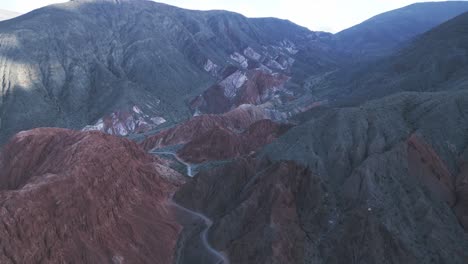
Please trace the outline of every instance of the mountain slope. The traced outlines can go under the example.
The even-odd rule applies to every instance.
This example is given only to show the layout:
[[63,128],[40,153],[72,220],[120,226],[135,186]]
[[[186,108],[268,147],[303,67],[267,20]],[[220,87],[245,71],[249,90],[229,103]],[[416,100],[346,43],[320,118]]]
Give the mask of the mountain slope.
[[468,246],[467,223],[467,176],[466,172],[468,135],[467,47],[468,14],[463,14],[426,33],[395,55],[351,69],[333,72],[309,82],[313,95],[322,99],[329,99],[336,105],[353,102],[355,107],[322,107],[311,110],[297,119],[302,122],[265,148],[255,158],[247,157],[223,164],[208,171],[203,171],[192,181],[183,186],[175,195],[180,204],[207,214],[214,222],[210,238],[215,248],[228,254],[232,263],[468,263],[468,255],[464,249]]
[[441,25],[419,37],[401,50],[388,57],[364,64],[334,72],[318,81],[310,78],[310,91],[320,99],[333,99],[353,104],[395,93],[405,91],[439,91],[465,89],[468,83],[467,75],[468,69],[468,13],[465,13]]
[[[215,255],[226,255],[231,263],[373,263],[468,263],[468,91],[466,87],[467,40],[468,18],[462,15],[423,35],[398,54],[355,69],[337,71],[339,60],[331,47],[332,35],[312,32],[286,21],[274,19],[248,19],[237,14],[220,11],[190,11],[147,1],[113,0],[77,0],[61,5],[50,6],[0,24],[0,84],[2,88],[0,133],[5,136],[19,129],[48,124],[81,128],[91,123],[86,129],[122,134],[143,130],[165,120],[178,125],[157,128],[138,146],[135,142],[102,133],[43,128],[19,133],[0,152],[1,263],[53,262],[126,263],[189,263]],[[281,125],[265,119],[284,120],[294,113],[304,112],[294,127]],[[187,175],[192,176],[192,164],[186,162],[200,163],[193,178],[184,179],[167,165],[187,168]],[[360,104],[353,107],[334,107],[326,104],[327,100],[357,100]],[[302,78],[315,73],[321,78],[307,81],[312,93],[303,96]],[[153,158],[147,152],[154,149],[171,159]],[[171,197],[190,210],[172,206]],[[397,93],[374,101],[367,99]]]
[[257,160],[241,159],[201,173],[177,192],[175,198],[183,205],[208,215],[214,222],[210,238],[216,248],[227,253],[232,263],[467,263],[468,255],[464,249],[468,246],[468,237],[465,229],[467,216],[466,159],[468,120],[468,91],[439,93],[405,93],[367,103],[359,107],[321,110],[307,122],[294,128],[265,148]]
[[0,207],[1,215],[0,240],[2,247],[0,263],[31,263],[39,261],[50,263],[172,263],[178,235],[182,228],[176,221],[175,215],[168,203],[172,194],[180,183],[176,181],[178,174],[128,140],[96,132],[81,132],[51,128],[43,128],[19,133],[8,143],[0,154]]
[[367,20],[360,24],[340,32],[335,35],[337,42],[338,48],[357,57],[381,57],[390,53],[396,48],[414,37],[427,31],[463,13],[468,11],[468,2],[464,1],[449,1],[445,2],[438,2],[418,3],[384,13]]
[[[134,105],[149,118],[165,119],[170,123],[192,115],[197,108],[190,108],[190,101],[219,81],[230,97],[235,97],[245,81],[246,71],[260,68],[271,74],[290,71],[292,62],[297,61],[314,69],[326,67],[333,61],[326,52],[318,52],[327,46],[322,39],[330,38],[330,34],[315,33],[286,21],[274,19],[250,19],[238,14],[221,11],[192,11],[144,0],[130,1],[93,0],[89,1],[75,1],[41,8],[11,21],[0,23],[0,81],[2,88],[2,99],[0,107],[0,133],[3,140],[16,131],[41,126],[55,126],[81,128],[117,111],[121,114],[132,115]],[[311,64],[304,60],[300,50],[315,58]],[[227,84],[234,78],[236,85]]]

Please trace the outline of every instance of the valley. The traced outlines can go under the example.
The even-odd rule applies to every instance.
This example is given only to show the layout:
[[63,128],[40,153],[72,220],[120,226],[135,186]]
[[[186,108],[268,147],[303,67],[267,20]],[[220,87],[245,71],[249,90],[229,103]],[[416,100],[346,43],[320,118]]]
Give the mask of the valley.
[[174,264],[403,263],[468,263],[468,77],[468,1],[418,3],[384,13],[336,34],[310,30],[286,20],[271,18],[249,18],[234,12],[189,10],[147,0],[76,0],[44,7],[0,23],[0,263],[161,263]]

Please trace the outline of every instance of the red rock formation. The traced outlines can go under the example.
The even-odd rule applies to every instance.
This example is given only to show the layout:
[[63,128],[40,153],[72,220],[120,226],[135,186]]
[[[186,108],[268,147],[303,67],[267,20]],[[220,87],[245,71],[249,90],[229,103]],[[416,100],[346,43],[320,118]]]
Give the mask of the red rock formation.
[[310,172],[293,162],[268,163],[268,162],[261,163],[251,159],[240,159],[223,167],[219,167],[209,171],[203,171],[197,178],[183,186],[176,194],[175,199],[184,205],[197,211],[201,211],[214,220],[216,224],[210,232],[210,239],[216,248],[229,256],[230,263],[301,263],[306,248],[305,239],[306,235],[301,226],[298,210],[301,188],[313,186],[307,189],[313,197],[320,192],[320,185],[313,182],[310,186],[307,182],[310,177]]
[[423,139],[416,135],[412,135],[407,141],[408,147],[408,163],[409,175],[410,175],[416,178],[427,188],[441,199],[447,202],[452,207],[455,203],[455,196],[454,179],[450,172],[447,168],[445,164],[431,146],[426,143]]
[[242,133],[235,133],[223,127],[216,127],[198,136],[184,146],[178,153],[179,157],[191,163],[200,163],[213,160],[221,160],[233,158],[248,154],[269,143],[288,130],[288,126],[275,123],[273,121],[265,119],[257,122],[251,125],[248,130]]
[[224,128],[234,132],[242,131],[246,129],[255,122],[260,120],[269,118],[266,112],[260,108],[248,105],[243,105],[223,115],[207,115],[197,116],[187,121],[172,128],[163,131],[153,136],[148,137],[142,142],[142,146],[147,150],[173,145],[181,144],[185,144],[191,141],[197,137],[206,133],[214,129]]
[[172,263],[172,257],[180,228],[165,203],[179,183],[169,180],[171,176],[176,176],[175,172],[162,168],[155,159],[129,140],[103,134],[99,132],[77,132],[60,129],[36,129],[26,132],[22,132],[15,136],[5,147],[0,156],[0,244],[2,248],[0,255],[0,263]]
[[200,110],[204,113],[212,113],[217,114],[224,113],[235,107],[244,104],[252,104],[256,105],[264,103],[273,98],[273,94],[280,89],[282,89],[284,84],[291,78],[283,73],[276,73],[268,72],[258,69],[251,69],[244,72],[234,67],[228,67],[222,76],[222,80],[208,89],[201,95],[195,98],[190,104],[191,108]]
[[408,161],[409,175],[416,177],[422,184],[441,199],[448,203],[454,210],[460,222],[466,231],[468,229],[468,162],[462,157],[460,164],[459,174],[455,179],[444,163],[431,146],[418,136],[412,135],[408,140]]
[[[460,222],[468,232],[468,160],[465,158],[461,160],[460,168],[460,172],[457,178],[456,191],[457,202],[455,206],[455,211]],[[468,154],[463,156],[468,157]]]
[[243,104],[260,104],[264,102],[263,99],[266,99],[267,93],[272,92],[274,88],[279,88],[283,86],[289,79],[289,77],[283,74],[273,74],[264,72],[260,70],[254,70],[249,72],[248,77],[248,81],[244,85],[239,96],[237,103],[238,105]]

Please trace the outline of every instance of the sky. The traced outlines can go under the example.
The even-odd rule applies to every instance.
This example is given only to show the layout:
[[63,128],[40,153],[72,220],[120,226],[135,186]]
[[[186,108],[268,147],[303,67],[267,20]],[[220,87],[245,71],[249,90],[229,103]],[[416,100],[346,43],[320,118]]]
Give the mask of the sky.
[[[201,10],[220,9],[234,11],[245,15],[249,17],[275,17],[284,19],[288,19],[300,25],[315,31],[323,31],[335,33],[359,23],[375,15],[417,2],[426,2],[428,1],[408,0],[299,0],[158,0],[161,2],[185,8]],[[25,13],[37,8],[54,3],[67,2],[62,0],[0,0],[0,9]]]

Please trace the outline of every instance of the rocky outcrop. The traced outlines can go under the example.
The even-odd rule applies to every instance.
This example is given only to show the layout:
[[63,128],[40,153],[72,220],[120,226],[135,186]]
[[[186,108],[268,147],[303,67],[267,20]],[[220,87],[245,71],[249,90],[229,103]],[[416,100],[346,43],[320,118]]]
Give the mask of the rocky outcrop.
[[265,103],[267,99],[271,99],[272,95],[279,91],[279,90],[283,89],[283,86],[289,78],[289,77],[279,73],[275,74],[268,74],[262,71],[252,71],[246,83],[241,94],[239,95],[238,104],[260,104]]
[[179,158],[189,163],[202,163],[210,161],[224,160],[252,154],[263,146],[270,143],[289,129],[292,125],[272,121],[271,118],[278,118],[281,114],[252,105],[241,105],[241,106],[229,112],[222,115],[205,115],[197,116],[172,128],[160,132],[154,135],[147,137],[141,144],[144,149],[158,151],[158,149],[169,148],[175,148],[171,152]]
[[177,152],[179,157],[188,162],[193,163],[202,163],[207,161],[224,160],[234,158],[252,153],[261,147],[272,142],[278,137],[287,131],[290,127],[287,125],[278,124],[270,120],[266,119],[254,123],[245,131],[241,133],[237,133],[224,127],[217,126],[204,133],[199,134],[186,144]]
[[192,141],[196,138],[207,133],[207,132],[218,129],[227,130],[231,131],[233,133],[239,133],[249,128],[254,123],[261,120],[279,117],[273,112],[256,106],[248,105],[241,105],[241,106],[227,113],[220,115],[211,114],[207,115],[196,116],[187,121],[180,124],[174,127],[160,132],[154,135],[148,137],[140,144],[147,150],[155,149],[169,146],[185,144]]
[[181,183],[177,180],[178,174],[167,168],[132,142],[128,140],[106,135],[99,132],[78,132],[66,130],[43,128],[19,133],[5,146],[0,156],[0,243],[2,247],[0,263],[31,263],[35,262],[60,263],[171,263],[175,249],[177,237],[181,229],[167,203],[174,190]]
[[132,134],[143,133],[156,128],[166,122],[165,118],[159,117],[151,117],[143,112],[138,106],[133,106],[131,110],[125,111],[118,111],[105,116],[101,118],[93,125],[86,126],[82,131],[100,131],[112,135],[126,136]]
[[282,46],[263,47],[259,53],[249,46],[243,51],[243,55],[237,52],[231,55],[231,58],[238,66],[228,66],[220,75],[220,81],[215,84],[191,101],[190,106],[194,111],[204,113],[223,113],[243,104],[250,104],[259,105],[286,95],[291,96],[293,93],[285,88],[285,84],[291,77],[291,69],[295,61],[292,57],[296,52],[293,48],[281,43]]

